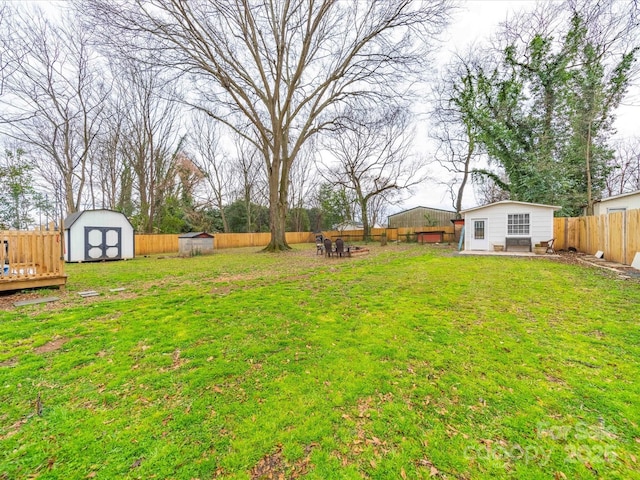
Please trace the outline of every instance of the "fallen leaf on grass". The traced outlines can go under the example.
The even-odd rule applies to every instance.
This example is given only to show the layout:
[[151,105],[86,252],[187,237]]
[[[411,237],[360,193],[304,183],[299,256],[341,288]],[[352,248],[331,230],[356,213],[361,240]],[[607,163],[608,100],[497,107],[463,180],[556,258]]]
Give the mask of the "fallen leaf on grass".
[[406,480],[407,476],[406,472],[404,468],[401,468],[400,475],[402,479]]
[[422,459],[418,460],[417,465],[421,467],[425,467],[429,468],[430,474],[429,476],[431,477],[439,475],[439,471],[433,464],[430,460],[426,459]]
[[566,480],[567,478],[567,477],[563,472],[559,471],[557,471],[556,473],[555,471],[554,478],[556,480]]
[[373,436],[372,437],[367,443],[370,443],[376,445],[381,445],[382,443],[377,437]]

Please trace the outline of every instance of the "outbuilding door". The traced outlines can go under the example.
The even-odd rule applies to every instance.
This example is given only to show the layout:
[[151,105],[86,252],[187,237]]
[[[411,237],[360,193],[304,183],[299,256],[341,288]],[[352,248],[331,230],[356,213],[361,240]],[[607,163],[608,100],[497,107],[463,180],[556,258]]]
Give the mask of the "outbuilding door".
[[108,260],[115,260],[121,258],[122,231],[121,227],[85,227],[85,261]]
[[475,218],[471,220],[470,225],[471,229],[470,236],[470,250],[488,250],[488,222],[486,218]]

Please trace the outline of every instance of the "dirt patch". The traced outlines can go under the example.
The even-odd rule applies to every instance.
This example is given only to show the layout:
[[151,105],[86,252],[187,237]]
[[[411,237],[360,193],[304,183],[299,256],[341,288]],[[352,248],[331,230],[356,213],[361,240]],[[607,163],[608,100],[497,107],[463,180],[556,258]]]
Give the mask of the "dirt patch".
[[305,453],[304,457],[291,464],[282,456],[282,445],[278,445],[275,452],[266,455],[250,470],[250,478],[253,480],[280,479],[284,480],[295,479],[307,474],[312,466],[310,462],[310,457],[313,450],[318,444],[313,443],[305,447]]
[[0,435],[0,440],[4,440],[13,436],[19,432],[22,426],[26,424],[27,423],[27,419],[26,417],[16,421],[13,425],[9,426],[4,435]]
[[0,310],[7,310],[14,309],[14,303],[16,302],[36,299],[42,296],[36,292],[30,292],[24,293],[17,291],[19,292],[4,292],[0,293]]
[[11,358],[4,361],[0,362],[0,367],[13,367],[17,365],[18,364],[18,360],[15,358]]
[[60,339],[53,340],[41,346],[34,349],[34,353],[41,354],[48,353],[59,349],[70,340],[67,338],[58,338]]

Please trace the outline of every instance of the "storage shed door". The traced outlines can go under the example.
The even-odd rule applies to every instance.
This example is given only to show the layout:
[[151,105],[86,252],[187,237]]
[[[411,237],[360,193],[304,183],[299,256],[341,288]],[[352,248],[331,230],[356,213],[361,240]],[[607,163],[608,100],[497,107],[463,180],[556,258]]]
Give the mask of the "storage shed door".
[[121,259],[121,243],[122,231],[121,227],[85,227],[85,261]]
[[472,229],[470,233],[470,246],[469,244],[471,250],[488,250],[489,243],[488,240],[488,233],[487,229],[488,225],[488,218],[473,218],[470,223]]

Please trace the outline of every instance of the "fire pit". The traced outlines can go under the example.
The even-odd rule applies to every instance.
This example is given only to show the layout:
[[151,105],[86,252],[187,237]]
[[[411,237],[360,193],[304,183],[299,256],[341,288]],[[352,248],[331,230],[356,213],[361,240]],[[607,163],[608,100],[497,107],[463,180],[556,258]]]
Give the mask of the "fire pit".
[[369,249],[367,248],[356,246],[350,246],[348,250],[349,256],[359,256],[364,255],[369,253]]

